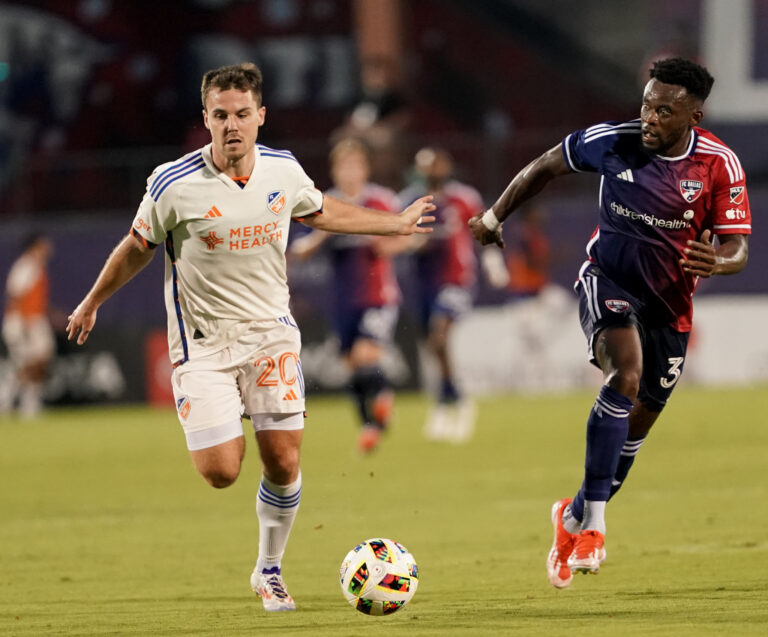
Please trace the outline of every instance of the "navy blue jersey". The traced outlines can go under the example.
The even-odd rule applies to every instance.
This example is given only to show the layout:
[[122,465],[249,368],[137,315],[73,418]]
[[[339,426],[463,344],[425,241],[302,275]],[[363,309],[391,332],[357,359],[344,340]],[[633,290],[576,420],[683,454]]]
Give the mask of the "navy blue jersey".
[[691,331],[692,297],[698,279],[683,271],[679,261],[688,240],[698,240],[704,230],[709,229],[715,234],[750,234],[751,218],[743,170],[735,153],[708,131],[697,127],[693,129],[688,149],[680,157],[662,157],[643,150],[640,138],[640,119],[627,122],[606,122],[571,134],[562,141],[562,149],[567,165],[575,172],[596,172],[601,175],[598,226],[587,246],[588,262],[595,263],[605,275],[640,301],[645,319],[653,323],[670,325],[680,332]]

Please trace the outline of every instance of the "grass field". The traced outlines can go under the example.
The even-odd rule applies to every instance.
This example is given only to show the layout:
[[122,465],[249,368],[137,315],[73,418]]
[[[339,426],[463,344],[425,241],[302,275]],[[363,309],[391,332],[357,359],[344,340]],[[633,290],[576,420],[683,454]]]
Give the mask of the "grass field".
[[[0,420],[0,634],[11,636],[70,635],[214,636],[261,635],[575,635],[768,635],[768,388],[707,391],[682,387],[644,448],[623,492],[608,509],[608,560],[598,576],[578,576],[569,590],[557,591],[547,581],[543,563],[551,542],[549,507],[556,498],[572,495],[580,482],[585,418],[594,395],[582,394],[557,397],[499,397],[480,401],[477,437],[465,446],[429,443],[419,433],[427,404],[421,395],[399,397],[396,426],[377,455],[361,458],[354,451],[355,432],[350,404],[339,398],[311,399],[303,456],[303,500],[283,567],[286,580],[299,608],[295,613],[266,614],[247,584],[258,546],[254,502],[260,469],[254,444],[250,444],[242,476],[234,486],[220,492],[207,487],[192,469],[174,412],[141,408],[57,410],[32,423]],[[422,576],[412,604],[391,617],[373,618],[357,613],[343,601],[337,579],[339,562],[356,542],[371,536],[391,536],[414,552]]]

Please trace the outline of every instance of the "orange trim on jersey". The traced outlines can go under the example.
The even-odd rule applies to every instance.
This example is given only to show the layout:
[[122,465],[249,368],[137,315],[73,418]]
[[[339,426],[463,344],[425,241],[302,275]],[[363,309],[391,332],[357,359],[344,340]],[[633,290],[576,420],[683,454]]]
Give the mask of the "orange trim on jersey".
[[318,210],[318,211],[306,214],[299,217],[292,217],[292,221],[299,222],[303,223],[307,217],[314,217],[323,214],[323,210],[322,209]]
[[131,233],[145,248],[152,249],[156,248],[158,244],[151,243],[144,237],[133,227],[131,229]]
[[232,177],[233,180],[237,182],[247,183],[249,181],[249,177],[247,174],[246,176],[242,176]]

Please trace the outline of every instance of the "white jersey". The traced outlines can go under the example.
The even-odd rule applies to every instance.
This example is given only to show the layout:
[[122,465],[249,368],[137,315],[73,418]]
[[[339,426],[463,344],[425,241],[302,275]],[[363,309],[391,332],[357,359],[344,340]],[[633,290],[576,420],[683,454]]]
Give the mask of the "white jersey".
[[197,356],[219,349],[253,321],[280,319],[289,316],[289,292],[287,283],[285,254],[290,219],[310,215],[322,209],[322,195],[289,151],[274,150],[257,143],[254,168],[245,186],[241,186],[214,166],[210,144],[175,161],[158,166],[148,180],[147,190],[133,223],[133,235],[150,245],[166,244],[165,300],[168,317],[168,334],[170,357],[175,366]]

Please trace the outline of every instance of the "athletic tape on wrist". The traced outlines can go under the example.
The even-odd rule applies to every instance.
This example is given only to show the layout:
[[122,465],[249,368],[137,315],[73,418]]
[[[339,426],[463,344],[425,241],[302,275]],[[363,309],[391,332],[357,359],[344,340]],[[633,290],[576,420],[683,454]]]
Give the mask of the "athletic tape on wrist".
[[493,232],[497,231],[501,227],[501,223],[496,216],[492,209],[488,209],[484,214],[481,219],[482,223],[489,231]]

